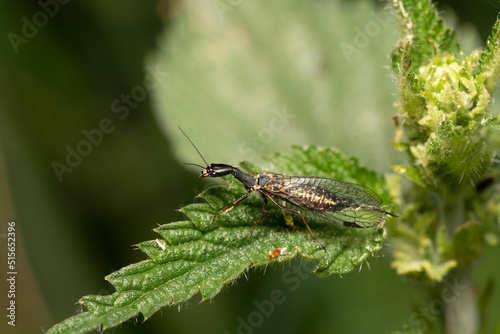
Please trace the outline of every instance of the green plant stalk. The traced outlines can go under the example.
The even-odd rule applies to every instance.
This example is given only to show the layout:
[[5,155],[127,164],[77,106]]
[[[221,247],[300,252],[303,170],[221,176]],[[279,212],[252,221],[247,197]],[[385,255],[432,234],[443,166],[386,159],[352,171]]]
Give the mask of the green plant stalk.
[[460,47],[455,38],[455,32],[446,26],[431,0],[393,0],[391,4],[403,36],[393,54],[393,68],[399,77],[401,100],[399,104],[401,123],[401,133],[406,139],[397,142],[397,147],[406,151],[409,156],[410,166],[396,166],[395,171],[411,180],[418,188],[410,195],[418,195],[406,201],[406,211],[402,216],[409,226],[395,226],[395,234],[401,237],[396,244],[393,266],[402,274],[410,275],[428,283],[426,290],[435,298],[430,304],[434,313],[427,317],[428,323],[434,321],[437,312],[442,319],[443,332],[448,334],[477,333],[481,327],[479,301],[472,278],[472,263],[480,254],[484,246],[486,233],[498,233],[492,227],[496,227],[498,214],[488,194],[481,194],[470,187],[485,178],[497,168],[493,162],[498,152],[499,118],[488,111],[499,78],[500,68],[500,19],[495,25],[484,50],[476,50],[468,55],[460,51]]
[[465,200],[463,195],[459,195],[451,198],[444,194],[440,201],[439,210],[439,219],[442,224],[446,227],[447,236],[450,241],[457,229],[457,228],[465,223]]
[[445,326],[447,334],[471,334],[478,333],[480,325],[479,318],[478,301],[477,296],[473,288],[473,282],[471,274],[471,269],[470,264],[462,268],[452,271],[448,276],[449,281],[453,282],[457,282],[461,285],[467,286],[466,288],[457,293],[454,300],[452,302],[445,304],[444,317]]
[[[444,316],[445,329],[447,334],[473,334],[478,332],[479,326],[479,313],[477,296],[473,288],[473,281],[471,275],[471,264],[469,264],[451,271],[445,279],[448,283],[442,281],[440,291],[445,291],[447,285],[455,283],[466,288],[455,291],[453,300],[445,303]],[[439,214],[441,223],[446,227],[448,240],[451,240],[458,227],[465,223],[465,201],[464,196],[460,195],[458,197],[450,198],[443,198],[440,202]]]

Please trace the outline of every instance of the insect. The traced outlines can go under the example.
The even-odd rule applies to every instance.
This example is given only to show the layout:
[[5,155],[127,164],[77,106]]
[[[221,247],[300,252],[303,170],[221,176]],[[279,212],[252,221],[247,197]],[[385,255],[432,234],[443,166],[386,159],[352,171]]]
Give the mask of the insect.
[[269,200],[286,212],[300,216],[305,226],[313,239],[325,249],[324,245],[318,240],[307,222],[308,219],[336,224],[353,228],[368,228],[380,225],[385,219],[387,215],[397,217],[396,215],[384,210],[381,205],[382,201],[380,197],[371,190],[361,185],[336,180],[328,178],[300,176],[288,176],[280,174],[263,172],[252,175],[230,165],[219,163],[208,164],[195,145],[179,126],[179,128],[195,149],[206,165],[190,164],[201,168],[200,178],[213,178],[231,175],[243,184],[247,192],[220,212],[227,212],[245,199],[253,192],[258,193],[263,200],[262,213],[254,224],[253,229],[260,223],[267,213]]
[[285,247],[281,248],[276,248],[272,250],[268,253],[268,259],[271,260],[277,257],[278,256],[284,255],[286,253],[287,249],[288,248]]

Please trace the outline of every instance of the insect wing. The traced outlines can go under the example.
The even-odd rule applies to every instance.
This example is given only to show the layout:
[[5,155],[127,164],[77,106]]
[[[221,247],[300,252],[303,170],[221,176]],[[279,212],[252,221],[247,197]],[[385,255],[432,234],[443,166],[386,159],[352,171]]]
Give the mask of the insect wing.
[[[265,194],[277,205],[287,210],[300,212],[304,216],[309,219],[330,222],[345,226],[359,228],[366,228],[378,225],[385,220],[386,213],[380,205],[382,201],[379,196],[369,189],[359,185],[326,178],[306,177],[285,177],[280,191],[266,192]],[[324,206],[329,201],[335,205]]]
[[334,217],[340,219],[345,226],[367,228],[376,226],[385,221],[386,213],[381,206],[382,200],[379,196],[370,189],[360,185],[329,179],[322,179],[320,186],[342,199],[346,199],[352,204],[338,211],[334,210],[325,212],[324,215]]
[[344,226],[352,227],[357,228],[368,228],[376,226],[380,224],[385,220],[386,214],[385,212],[376,208],[372,207],[359,207],[355,208],[345,208],[341,210],[337,211],[328,211],[320,214],[325,218],[332,218],[330,219],[336,221],[340,220]]

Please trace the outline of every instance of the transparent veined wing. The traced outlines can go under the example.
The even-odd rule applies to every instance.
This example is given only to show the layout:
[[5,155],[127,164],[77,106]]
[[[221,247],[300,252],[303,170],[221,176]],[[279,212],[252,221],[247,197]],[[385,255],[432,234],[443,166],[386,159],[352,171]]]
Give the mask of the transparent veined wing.
[[365,228],[377,226],[383,222],[387,214],[392,215],[381,207],[381,198],[368,188],[359,185],[326,178],[312,177],[290,177],[286,176],[281,180],[280,187],[267,187],[264,193],[278,206],[288,211],[299,213],[308,219],[329,222],[345,226],[359,228]]

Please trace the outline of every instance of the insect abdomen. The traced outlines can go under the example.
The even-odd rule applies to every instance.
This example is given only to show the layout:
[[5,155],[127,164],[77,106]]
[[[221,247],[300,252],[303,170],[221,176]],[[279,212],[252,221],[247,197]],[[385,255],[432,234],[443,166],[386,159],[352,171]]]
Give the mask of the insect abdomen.
[[289,201],[300,207],[313,211],[319,212],[340,210],[345,207],[349,206],[349,204],[345,199],[341,199],[334,196],[328,191],[320,187],[302,187],[289,187],[284,189]]

